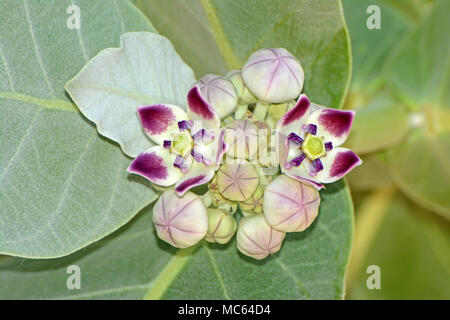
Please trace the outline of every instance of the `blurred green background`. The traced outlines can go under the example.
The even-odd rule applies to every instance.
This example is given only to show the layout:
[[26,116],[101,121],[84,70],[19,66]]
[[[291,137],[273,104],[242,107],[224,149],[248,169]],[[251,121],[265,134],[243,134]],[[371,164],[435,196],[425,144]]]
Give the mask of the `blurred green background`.
[[[448,17],[450,10],[450,1],[404,0],[377,1],[355,0],[343,0],[344,12],[352,43],[353,67],[352,82],[344,108],[358,110],[353,130],[347,144],[363,157],[364,165],[350,174],[347,179],[350,184],[355,205],[356,231],[347,280],[347,299],[450,299],[450,293],[450,117],[449,88],[450,68],[449,64],[450,24]],[[379,266],[381,273],[381,289],[368,289],[366,283],[368,277],[367,268],[370,264]],[[368,29],[366,22],[373,12],[365,11],[371,4],[380,7],[380,29]]]

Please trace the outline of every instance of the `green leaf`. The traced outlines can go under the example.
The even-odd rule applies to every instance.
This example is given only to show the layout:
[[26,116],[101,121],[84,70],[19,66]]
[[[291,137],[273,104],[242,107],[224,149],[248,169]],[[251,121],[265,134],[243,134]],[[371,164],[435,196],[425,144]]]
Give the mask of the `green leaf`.
[[450,219],[450,173],[448,165],[450,161],[450,68],[450,35],[447,31],[450,27],[450,22],[446,14],[450,9],[450,1],[439,1],[429,15],[419,24],[418,28],[407,40],[389,65],[389,76],[390,85],[395,91],[409,106],[417,118],[422,120],[407,141],[399,145],[389,153],[390,164],[394,181],[412,199]]
[[155,25],[159,32],[173,41],[175,47],[199,76],[209,73],[223,74],[230,69],[241,68],[250,54],[262,47],[284,47],[301,60],[305,73],[305,92],[314,102],[332,107],[340,107],[345,96],[350,76],[350,49],[347,31],[343,17],[340,1],[328,0],[309,1],[305,0],[248,0],[244,1],[224,0],[196,0],[192,1],[174,0],[167,1],[151,0],[133,0]]
[[[350,299],[375,299],[379,300],[392,299],[450,299],[450,288],[448,284],[450,273],[450,261],[448,253],[450,249],[450,239],[448,222],[438,216],[432,214],[428,211],[422,209],[401,195],[396,195],[388,210],[377,234],[371,245],[367,250],[367,255],[360,263],[360,269],[348,290]],[[368,289],[366,283],[367,279],[371,274],[366,273],[366,268],[371,265],[376,265],[380,267],[381,281],[381,289]]]
[[[393,182],[385,158],[385,153],[379,152],[371,154],[360,156],[363,161],[363,165],[356,170],[351,171],[346,177],[352,191],[370,191],[392,186]],[[354,196],[355,202],[357,197]]]
[[[351,201],[346,184],[342,181],[327,186],[327,190],[321,192],[322,202],[318,218],[305,232],[288,234],[280,251],[264,261],[256,261],[239,254],[234,241],[225,246],[207,244],[203,241],[198,248],[177,250],[156,238],[151,221],[151,206],[143,211],[135,220],[112,235],[86,248],[67,257],[51,260],[31,260],[12,258],[0,261],[0,299],[26,298],[103,299],[139,299],[144,298],[163,299],[341,299],[344,294],[343,280],[352,241],[353,218]],[[78,265],[81,271],[81,290],[67,290],[66,281],[69,276],[66,271],[69,265]]]
[[404,139],[410,129],[408,114],[404,107],[400,104],[389,94],[384,91],[374,94],[367,105],[357,110],[350,135],[345,145],[360,154],[368,153],[382,149],[385,149],[394,146]]
[[[366,94],[369,89],[379,81],[379,78],[387,59],[391,56],[397,44],[411,28],[408,22],[398,11],[385,1],[377,0],[343,0],[345,18],[347,22],[352,44],[353,70],[351,89],[359,94]],[[374,13],[367,13],[367,8],[372,5],[376,5],[380,8],[381,24],[379,29],[369,29],[366,24],[367,19]]]
[[181,59],[175,51],[170,41],[159,35],[146,32],[125,33],[121,38],[121,45],[120,49],[113,48],[105,49],[87,64],[77,76],[66,84],[66,89],[71,97],[83,114],[97,125],[97,130],[103,135],[119,143],[123,151],[131,157],[135,157],[144,150],[148,149],[153,144],[143,131],[136,111],[139,106],[157,103],[168,103],[183,107],[186,103],[187,92],[195,81],[193,71]]
[[449,166],[450,160],[450,132],[443,133],[435,137],[430,136],[420,131],[416,131],[403,143],[388,153],[389,163],[393,180],[401,190],[413,200],[418,202],[427,208],[441,214],[448,219],[450,219],[450,170]]
[[[155,192],[140,179],[127,177],[126,169],[131,159],[124,156],[118,147],[99,136],[94,127],[81,115],[65,93],[64,84],[76,74],[89,59],[104,48],[118,46],[120,34],[127,31],[154,30],[142,14],[127,1],[71,1],[67,0],[15,1],[1,0],[0,6],[0,133],[0,253],[35,258],[46,258],[66,255],[104,237],[127,222],[141,209],[156,198]],[[81,29],[69,29],[65,21],[70,15],[65,12],[73,2],[81,8]]]

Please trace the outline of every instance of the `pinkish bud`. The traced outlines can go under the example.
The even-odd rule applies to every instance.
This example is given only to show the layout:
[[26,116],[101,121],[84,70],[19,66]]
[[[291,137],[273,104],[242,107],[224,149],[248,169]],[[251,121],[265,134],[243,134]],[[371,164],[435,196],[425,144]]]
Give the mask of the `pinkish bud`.
[[200,91],[204,99],[214,108],[221,119],[233,112],[237,105],[238,99],[237,93],[233,83],[226,78],[211,74],[208,74],[200,79],[197,84],[199,85]]
[[261,213],[262,211],[263,199],[263,193],[264,195],[263,189],[259,186],[258,186],[255,192],[246,200],[238,203],[242,212],[245,216],[250,215],[257,213]]
[[320,196],[318,191],[313,187],[293,179],[285,175],[280,175],[269,184],[265,189],[263,207],[264,215],[267,223],[278,230],[286,232],[293,232],[302,231],[309,227],[318,215],[320,202]]
[[225,136],[225,141],[227,145],[227,149],[226,153],[231,156],[238,159],[247,159],[252,160],[256,158],[258,153],[258,128],[253,124],[251,120],[246,120],[242,119],[240,120],[236,120],[234,121],[226,127]]
[[302,92],[304,77],[304,73],[300,63],[293,55],[283,48],[268,49],[261,49],[252,54],[242,69],[242,76],[244,83],[253,94],[259,99],[267,103],[282,103],[296,98]]
[[153,209],[153,221],[159,238],[176,247],[181,248],[185,248],[193,245],[200,241],[207,233],[208,225],[207,212],[202,200],[200,197],[191,192],[187,192],[181,197],[176,194],[174,190],[167,190],[161,194]]
[[224,211],[219,209],[211,208],[207,209],[208,217],[208,231],[205,239],[209,242],[216,242],[221,244],[225,244],[231,239],[235,232],[237,228],[237,224],[233,216]]
[[248,199],[255,191],[259,184],[259,177],[257,172],[253,165],[244,160],[239,160],[233,163],[221,165],[216,175],[216,180],[219,192],[224,197],[233,201],[243,201]]
[[265,258],[270,254],[277,252],[280,248],[286,233],[277,230],[269,226],[266,222],[263,215],[259,214],[242,218],[239,225],[237,233],[237,246],[239,251],[248,256],[260,260]]

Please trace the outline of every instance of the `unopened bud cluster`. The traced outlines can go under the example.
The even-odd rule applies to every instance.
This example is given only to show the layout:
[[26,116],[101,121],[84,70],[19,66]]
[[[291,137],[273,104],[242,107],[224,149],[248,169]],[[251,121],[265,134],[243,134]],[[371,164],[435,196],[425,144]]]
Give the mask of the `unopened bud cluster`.
[[[190,192],[181,195],[169,189],[163,193],[155,205],[153,212],[153,220],[159,237],[174,246],[181,248],[192,246],[204,238],[209,243],[226,244],[236,235],[236,246],[241,253],[255,259],[262,259],[280,250],[287,232],[302,232],[311,225],[318,215],[321,200],[318,190],[321,184],[311,180],[285,172],[293,167],[300,169],[305,156],[313,163],[312,172],[320,178],[319,159],[334,147],[318,135],[316,124],[295,125],[303,115],[298,111],[309,107],[309,100],[301,95],[304,79],[304,73],[300,63],[290,52],[282,48],[260,49],[251,55],[241,70],[234,70],[223,76],[209,74],[200,79],[195,85],[200,91],[201,96],[219,116],[224,136],[223,161],[217,164],[214,173],[207,181],[208,190],[200,195]],[[279,128],[280,124],[299,133],[287,133],[285,154],[278,150],[274,150],[274,136],[271,129]],[[282,154],[288,159],[286,164],[274,166],[270,159],[271,153]]]

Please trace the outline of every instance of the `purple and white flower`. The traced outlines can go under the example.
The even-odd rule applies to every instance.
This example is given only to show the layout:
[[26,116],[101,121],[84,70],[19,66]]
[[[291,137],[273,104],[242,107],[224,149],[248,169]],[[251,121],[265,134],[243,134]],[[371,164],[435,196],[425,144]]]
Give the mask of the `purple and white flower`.
[[331,183],[340,179],[355,167],[362,163],[361,159],[352,151],[346,148],[340,147],[346,140],[350,132],[355,113],[349,110],[339,110],[322,107],[311,103],[306,95],[301,95],[293,108],[286,113],[276,124],[280,139],[278,154],[282,172],[292,178],[312,185],[318,189],[323,188],[323,183]]
[[219,166],[223,155],[226,150],[226,144],[224,140],[224,131],[220,131],[220,119],[217,113],[203,97],[198,86],[194,86],[188,93],[188,107],[186,112],[178,106],[167,104],[160,104],[138,107],[138,114],[143,128],[147,135],[159,145],[151,147],[140,154],[133,160],[128,169],[129,172],[143,176],[155,184],[166,187],[174,185],[177,194],[182,195],[191,188],[209,182]]

